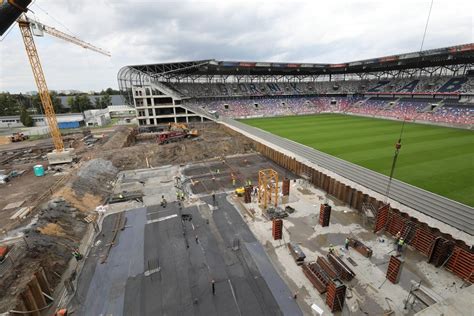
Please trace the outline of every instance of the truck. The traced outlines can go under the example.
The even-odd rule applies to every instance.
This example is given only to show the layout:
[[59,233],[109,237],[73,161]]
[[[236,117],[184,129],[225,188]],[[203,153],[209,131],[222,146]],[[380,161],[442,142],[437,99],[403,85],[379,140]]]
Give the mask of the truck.
[[17,133],[13,133],[11,137],[10,135],[10,141],[13,142],[18,142],[26,140],[30,137],[29,136],[24,134],[25,133],[18,132]]
[[160,144],[165,144],[182,140],[186,138],[196,137],[199,135],[197,131],[198,130],[193,129],[181,128],[172,128],[167,131],[162,132],[158,134],[157,138],[157,142]]
[[6,256],[9,251],[9,247],[7,246],[0,246],[0,263],[3,262]]
[[159,144],[165,144],[178,141],[188,137],[188,135],[186,132],[178,131],[166,131],[168,132],[163,132],[159,134],[158,133],[158,138],[157,140]]

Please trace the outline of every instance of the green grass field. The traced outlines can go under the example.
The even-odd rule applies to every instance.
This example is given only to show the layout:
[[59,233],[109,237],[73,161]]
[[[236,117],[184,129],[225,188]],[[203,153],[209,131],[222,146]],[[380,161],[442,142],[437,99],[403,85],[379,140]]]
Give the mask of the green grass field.
[[[311,147],[340,158],[384,174],[389,175],[394,152],[394,146],[399,136],[402,123],[395,121],[343,115],[333,114],[250,119],[241,120],[245,123]],[[402,146],[395,171],[394,178],[474,207],[474,132],[466,130],[411,123],[406,123],[402,139]]]

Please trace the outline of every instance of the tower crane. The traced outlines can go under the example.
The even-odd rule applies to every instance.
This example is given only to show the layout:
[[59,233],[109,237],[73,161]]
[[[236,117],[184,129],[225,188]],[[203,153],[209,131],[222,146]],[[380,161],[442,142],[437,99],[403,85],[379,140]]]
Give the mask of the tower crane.
[[[15,14],[21,14],[17,20],[21,33],[28,58],[31,66],[38,91],[55,149],[47,155],[50,164],[55,164],[72,162],[74,156],[72,148],[65,148],[58,125],[51,98],[41,64],[34,40],[33,35],[42,36],[46,33],[55,37],[110,57],[110,53],[89,43],[83,41],[78,38],[62,32],[52,27],[48,26],[26,16],[27,9],[26,7],[30,1],[22,1],[8,0],[7,3],[11,5],[11,8],[7,8],[11,12],[5,11],[6,17],[10,18]],[[3,31],[4,25],[1,25]],[[0,13],[1,18],[2,12]]]

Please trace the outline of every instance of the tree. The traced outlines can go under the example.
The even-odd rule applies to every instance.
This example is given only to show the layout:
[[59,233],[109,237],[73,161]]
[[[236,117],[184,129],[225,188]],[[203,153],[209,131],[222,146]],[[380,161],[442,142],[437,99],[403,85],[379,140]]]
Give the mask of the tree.
[[61,99],[55,91],[50,91],[51,99],[54,109],[55,113],[64,113],[65,111],[65,110],[62,105]]
[[86,111],[87,110],[93,109],[92,103],[88,95],[77,95],[71,100],[73,101],[68,100],[68,104],[71,105],[71,112],[77,113]]
[[94,99],[94,106],[97,110],[98,109],[102,108],[102,105],[100,96],[96,96]]
[[[50,91],[50,94],[51,100],[55,113],[63,113],[66,111],[65,110],[62,106],[61,100],[58,96],[58,94],[54,91]],[[37,94],[31,97],[31,103],[37,114],[38,113],[44,113],[42,102],[40,98],[39,94]]]
[[8,93],[0,93],[0,114],[1,116],[14,115],[18,113],[19,111],[19,106],[18,99]]
[[26,107],[22,106],[20,110],[20,120],[25,127],[29,127],[33,126],[33,120],[31,116],[27,110]]

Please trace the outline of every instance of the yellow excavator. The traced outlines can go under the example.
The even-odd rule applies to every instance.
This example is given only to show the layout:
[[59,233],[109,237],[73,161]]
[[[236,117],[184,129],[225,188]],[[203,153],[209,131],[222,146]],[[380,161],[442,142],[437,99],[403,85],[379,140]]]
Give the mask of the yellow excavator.
[[190,129],[187,123],[168,123],[168,130],[170,131],[174,131],[183,132],[190,136],[197,137],[195,136],[199,136],[197,129]]

